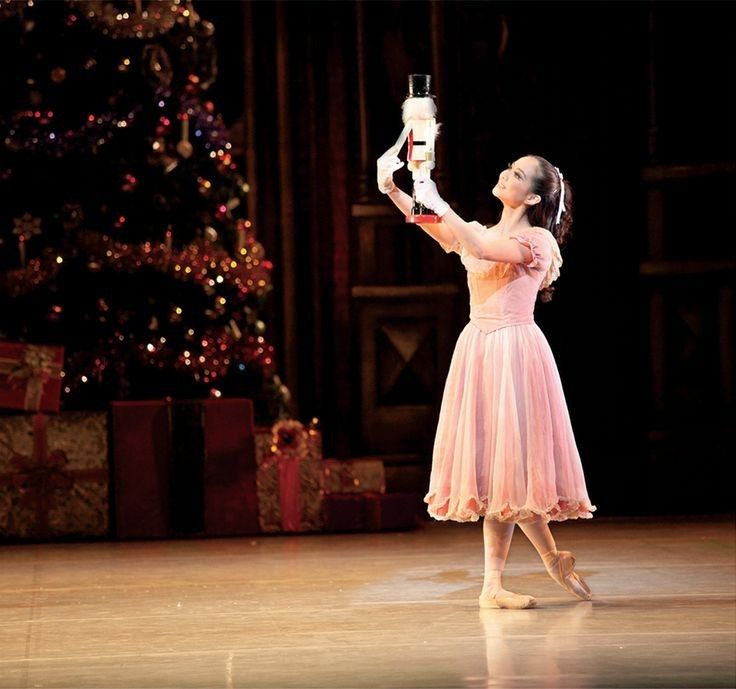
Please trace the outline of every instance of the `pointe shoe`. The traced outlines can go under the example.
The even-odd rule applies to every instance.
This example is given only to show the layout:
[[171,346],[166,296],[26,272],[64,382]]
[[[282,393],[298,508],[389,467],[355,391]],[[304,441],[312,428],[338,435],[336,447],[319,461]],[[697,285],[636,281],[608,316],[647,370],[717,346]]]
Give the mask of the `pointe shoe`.
[[592,600],[592,593],[586,582],[574,571],[575,559],[574,555],[569,551],[558,551],[557,555],[554,557],[546,567],[551,577],[561,586],[570,593],[584,600]]
[[494,597],[490,597],[480,596],[478,600],[480,608],[496,608],[519,609],[523,609],[535,607],[537,602],[535,598],[529,595],[512,593],[511,595],[505,595]]

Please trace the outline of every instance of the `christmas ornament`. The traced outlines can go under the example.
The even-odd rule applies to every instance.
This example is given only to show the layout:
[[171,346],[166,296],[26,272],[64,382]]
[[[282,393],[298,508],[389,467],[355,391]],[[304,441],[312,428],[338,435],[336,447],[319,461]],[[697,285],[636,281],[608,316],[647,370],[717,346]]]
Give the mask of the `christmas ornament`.
[[56,67],[51,70],[50,76],[52,81],[58,84],[63,83],[66,79],[67,74],[65,69],[62,67]]
[[77,229],[84,219],[84,213],[81,204],[73,202],[67,202],[62,205],[61,211],[62,225],[65,230],[70,230]]
[[21,268],[26,266],[26,243],[34,236],[41,234],[40,225],[42,219],[31,216],[27,211],[21,218],[14,218],[15,225],[13,232],[18,238],[18,244]]
[[189,119],[187,113],[182,113],[180,117],[181,123],[181,138],[176,147],[177,151],[182,158],[188,159],[193,154],[193,147],[189,140]]
[[143,49],[141,62],[143,70],[150,84],[154,87],[157,96],[167,91],[171,85],[174,75],[170,57],[165,47],[158,44],[147,44]]

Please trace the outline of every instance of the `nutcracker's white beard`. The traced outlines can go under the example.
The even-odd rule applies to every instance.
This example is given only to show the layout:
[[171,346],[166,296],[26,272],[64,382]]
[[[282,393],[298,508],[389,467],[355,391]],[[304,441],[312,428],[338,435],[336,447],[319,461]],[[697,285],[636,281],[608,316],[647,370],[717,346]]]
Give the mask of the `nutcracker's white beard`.
[[425,97],[421,98],[415,97],[406,98],[402,105],[402,119],[405,124],[414,119],[432,119],[435,117],[437,110],[434,100],[430,97]]
[[[402,105],[402,120],[405,126],[396,142],[395,146],[397,150],[402,147],[412,127],[411,121],[434,119],[437,109],[433,99],[429,97],[419,98],[411,97],[406,99]],[[434,135],[435,139],[439,135],[441,124],[435,122],[434,127]]]

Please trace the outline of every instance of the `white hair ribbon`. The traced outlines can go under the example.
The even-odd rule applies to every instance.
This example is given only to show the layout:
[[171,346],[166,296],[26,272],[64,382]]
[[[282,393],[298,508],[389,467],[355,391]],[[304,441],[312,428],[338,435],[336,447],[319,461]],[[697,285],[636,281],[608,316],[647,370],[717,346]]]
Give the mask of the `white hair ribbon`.
[[560,180],[560,200],[556,220],[556,224],[559,224],[561,215],[564,209],[564,196],[565,190],[563,180],[563,175],[559,169],[555,165],[555,169],[557,170]]

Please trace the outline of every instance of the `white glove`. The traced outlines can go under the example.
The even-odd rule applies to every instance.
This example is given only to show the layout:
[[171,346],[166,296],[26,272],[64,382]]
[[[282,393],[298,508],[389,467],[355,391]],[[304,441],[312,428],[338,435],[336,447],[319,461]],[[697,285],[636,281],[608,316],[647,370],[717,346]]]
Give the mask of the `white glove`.
[[419,179],[414,182],[414,198],[425,207],[430,209],[435,212],[439,217],[443,216],[450,208],[449,204],[441,198],[437,190],[435,182],[429,178],[424,179]]
[[404,162],[400,160],[397,154],[399,149],[393,146],[377,159],[377,184],[380,191],[385,194],[391,192],[395,187],[393,180],[393,173],[404,165]]

